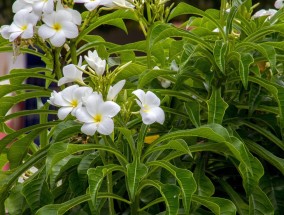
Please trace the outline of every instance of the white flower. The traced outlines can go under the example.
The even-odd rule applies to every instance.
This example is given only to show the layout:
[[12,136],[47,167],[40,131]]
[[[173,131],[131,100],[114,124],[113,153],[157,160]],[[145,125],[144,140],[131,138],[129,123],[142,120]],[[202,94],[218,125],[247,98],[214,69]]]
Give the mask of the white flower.
[[282,0],[276,0],[274,4],[275,8],[279,9],[283,7],[284,3],[284,1]]
[[74,3],[84,3],[84,6],[90,11],[92,11],[98,7],[99,7],[102,1],[100,0],[74,0]]
[[95,70],[95,71],[98,76],[102,76],[105,70],[106,64],[106,60],[102,60],[98,55],[97,51],[96,50],[92,51],[94,52],[88,51],[88,56],[84,56],[85,59],[90,67],[94,70]]
[[179,68],[175,60],[174,60],[171,62],[170,69],[174,71],[178,71],[179,69]]
[[94,135],[96,131],[104,135],[108,135],[112,133],[114,129],[114,123],[112,119],[120,110],[120,106],[114,102],[110,101],[108,101],[104,102],[101,94],[96,93],[92,93],[89,97],[88,96],[85,102],[85,107],[83,107],[79,108],[76,112],[76,118],[80,121],[84,123],[81,129],[82,132],[88,135]]
[[[161,77],[157,77],[158,80],[163,88],[167,88],[171,85],[171,81],[165,78]],[[155,70],[159,70],[161,69],[157,66],[156,66],[152,69]]]
[[13,3],[12,8],[13,13],[17,13],[19,11],[23,9],[27,9],[30,13],[31,12],[33,8],[32,9],[33,4],[33,0],[17,0]]
[[[114,0],[112,1],[114,5],[114,7],[117,6],[115,7],[128,8],[134,8],[134,5],[129,2],[130,1],[122,0]],[[106,6],[107,6],[105,3],[103,4]],[[111,7],[113,7],[112,5]]]
[[52,13],[54,9],[54,0],[34,0],[33,6],[33,10],[36,14],[41,15],[43,13]]
[[139,100],[136,99],[137,104],[141,107],[140,111],[141,117],[142,115],[142,120],[144,124],[149,125],[155,122],[157,122],[161,124],[163,124],[165,117],[164,111],[159,107],[160,105],[160,99],[152,92],[151,91],[147,91],[146,94],[143,90],[139,89],[133,92],[138,98]]
[[11,27],[8,25],[3,25],[2,27],[1,25],[0,32],[1,36],[5,39],[9,39],[10,35],[9,28]]
[[63,77],[59,79],[58,84],[58,86],[60,86],[64,84],[72,82],[76,82],[83,83],[83,79],[82,78],[83,72],[78,69],[77,68],[74,64],[70,64],[63,67]]
[[78,29],[76,25],[72,21],[72,14],[66,10],[57,10],[59,11],[55,11],[50,14],[44,14],[43,16],[43,20],[44,24],[39,28],[38,32],[39,36],[43,38],[44,39],[49,39],[52,45],[56,47],[60,47],[61,46],[65,43],[67,37],[68,38],[76,38],[78,35]]
[[157,78],[163,88],[167,88],[170,87],[171,83],[171,81],[167,79],[162,77],[159,77]]
[[113,100],[118,94],[122,89],[125,84],[126,81],[124,80],[122,80],[118,82],[113,86],[110,86],[109,91],[108,89],[107,100]]
[[33,37],[33,27],[36,25],[38,18],[37,16],[31,13],[30,14],[28,10],[23,9],[23,10],[18,11],[15,15],[12,23],[9,28],[9,33],[10,33],[9,37],[9,41],[11,42],[13,41],[20,36],[24,39],[28,39]]
[[88,87],[80,87],[77,85],[73,85],[66,88],[62,91],[58,93],[54,91],[51,95],[50,100],[48,100],[49,103],[56,106],[61,107],[58,111],[58,118],[62,120],[66,118],[66,117],[70,112],[74,117],[78,108],[82,107],[83,103],[83,98],[89,96],[92,92],[92,88]]
[[256,18],[258,18],[263,16],[267,16],[268,20],[269,19],[278,11],[273,9],[264,10],[266,9],[262,9],[258,11],[251,17]]
[[82,20],[81,13],[76,10],[72,9],[68,7],[65,8],[62,4],[61,1],[58,1],[56,6],[56,10],[58,11],[60,10],[64,10],[68,12],[72,15],[72,20],[71,20],[74,24],[79,25],[81,24]]

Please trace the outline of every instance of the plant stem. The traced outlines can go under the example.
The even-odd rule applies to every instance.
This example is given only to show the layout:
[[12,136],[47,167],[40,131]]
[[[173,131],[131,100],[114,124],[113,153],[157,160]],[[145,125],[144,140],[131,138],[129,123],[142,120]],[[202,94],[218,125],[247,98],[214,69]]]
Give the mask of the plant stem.
[[[113,192],[113,187],[112,172],[107,175],[107,187],[108,193],[112,194]],[[109,210],[109,214],[111,215],[115,215],[114,205],[113,198],[108,198]],[[112,159],[111,154],[108,152],[106,152],[106,160],[107,164],[111,164],[113,162]],[[105,135],[103,135],[103,137],[105,145],[109,145],[107,139]]]
[[131,214],[134,214],[132,215],[137,214],[138,214],[139,206],[139,198],[136,196],[134,200],[134,202],[132,202],[131,207]]
[[60,48],[56,48],[54,51],[54,72],[58,80],[62,77],[61,69],[60,56],[61,49]]
[[75,40],[71,40],[70,44],[71,58],[73,64],[76,65],[78,64],[77,57],[76,46],[76,42]]

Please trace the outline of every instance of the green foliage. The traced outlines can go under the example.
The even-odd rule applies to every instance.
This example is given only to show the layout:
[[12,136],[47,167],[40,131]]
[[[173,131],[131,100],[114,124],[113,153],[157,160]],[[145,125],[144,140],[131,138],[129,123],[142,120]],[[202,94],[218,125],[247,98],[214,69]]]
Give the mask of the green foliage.
[[[7,209],[11,215],[22,214],[50,215],[55,214],[210,214],[242,214],[279,214],[283,211],[284,137],[283,43],[284,29],[282,10],[270,19],[264,17],[252,18],[252,1],[222,1],[220,10],[203,11],[185,3],[168,6],[154,0],[139,2],[135,8],[100,9],[82,14],[83,20],[78,37],[67,42],[65,48],[55,48],[36,37],[31,40],[43,51],[21,44],[19,50],[39,57],[46,63],[46,68],[14,69],[7,75],[0,77],[0,81],[9,80],[10,84],[0,85],[0,131],[8,134],[0,142],[0,166],[10,163],[10,170],[0,172],[0,215]],[[82,125],[71,115],[63,120],[49,120],[58,112],[50,109],[49,104],[40,101],[36,110],[23,110],[13,113],[8,112],[12,107],[31,98],[40,99],[50,97],[52,83],[57,83],[62,76],[62,67],[70,63],[77,64],[78,57],[94,50],[107,61],[108,74],[96,79],[86,73],[85,81],[94,89],[102,87],[105,94],[109,86],[121,80],[126,80],[126,85],[116,99],[122,110],[115,118],[115,129],[111,135],[85,135],[81,130]],[[146,127],[139,116],[132,92],[138,88],[155,92],[161,100],[161,108],[165,111],[166,119],[163,125],[156,123]],[[105,25],[110,25],[127,33],[131,26],[139,26],[145,38],[140,41],[119,45],[93,34],[94,30]],[[40,124],[15,130],[5,125],[8,120],[38,115]],[[39,78],[45,81],[45,87],[21,83],[30,77]],[[15,50],[10,44],[1,40],[0,52]],[[183,20],[180,26],[172,25],[171,20]],[[169,85],[165,90],[161,80],[169,81]],[[35,174],[30,171],[32,167],[39,169]]]

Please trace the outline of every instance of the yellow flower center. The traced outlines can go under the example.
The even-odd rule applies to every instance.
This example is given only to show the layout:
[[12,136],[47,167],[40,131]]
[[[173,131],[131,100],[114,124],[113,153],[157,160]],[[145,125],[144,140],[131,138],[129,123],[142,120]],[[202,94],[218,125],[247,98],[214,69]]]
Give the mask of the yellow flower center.
[[62,27],[59,23],[55,23],[53,26],[53,29],[57,31],[59,31],[63,28]]
[[24,31],[29,27],[26,25],[25,25],[21,27],[21,30]]
[[71,103],[72,108],[73,107],[77,107],[78,103],[78,101],[76,100],[72,100]]
[[146,113],[148,113],[150,111],[150,107],[147,105],[143,105],[143,110],[142,111]]
[[93,117],[95,118],[93,118],[95,123],[98,123],[102,121],[102,115],[100,114],[98,114]]

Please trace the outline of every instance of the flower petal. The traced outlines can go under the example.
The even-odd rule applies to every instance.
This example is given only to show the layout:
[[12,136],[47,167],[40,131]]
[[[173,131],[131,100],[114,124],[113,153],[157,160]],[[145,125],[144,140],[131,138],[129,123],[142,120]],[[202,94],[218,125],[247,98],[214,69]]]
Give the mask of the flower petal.
[[112,119],[107,117],[104,117],[102,121],[98,124],[98,128],[97,131],[101,134],[105,135],[109,135],[113,132],[114,128],[114,123]]
[[55,33],[50,39],[51,44],[56,47],[60,47],[64,44],[66,40],[65,35],[63,31],[59,31]]
[[120,80],[122,81],[117,82],[114,86],[110,87],[107,95],[107,100],[113,100],[118,94],[122,89],[125,84],[126,81],[124,80]]
[[90,115],[85,107],[80,107],[82,108],[78,108],[76,111],[76,118],[80,121],[86,123],[94,123],[94,120],[92,116]]
[[89,114],[93,116],[95,116],[98,112],[99,106],[103,103],[103,99],[101,94],[99,94],[96,92],[93,93],[89,96],[88,97],[85,101],[85,105]]
[[139,89],[136,90],[132,92],[132,93],[137,96],[141,103],[144,104],[145,102],[145,92],[143,90]]
[[147,91],[147,93],[145,95],[145,104],[149,106],[159,106],[160,104],[160,100],[153,92],[149,91]]
[[38,32],[38,34],[41,38],[46,39],[47,39],[55,35],[56,31],[52,28],[49,27],[45,24],[43,24],[43,25],[39,27]]
[[67,116],[73,109],[72,107],[61,107],[58,111],[58,117],[60,120],[64,120]]
[[78,36],[78,27],[73,23],[69,21],[65,21],[61,23],[64,34],[66,38],[74,38]]
[[81,127],[81,131],[85,134],[88,135],[92,135],[90,136],[94,135],[97,130],[97,125],[94,123],[86,123]]
[[106,101],[108,102],[105,102],[99,106],[99,113],[100,113],[104,116],[110,117],[114,117],[120,110],[121,109],[119,105],[114,102],[110,101]]
[[75,89],[79,88],[79,86],[77,85],[73,85],[71,86],[70,86],[64,89],[61,93],[62,93],[62,97],[69,102],[73,102],[72,101],[74,97],[74,93]]

